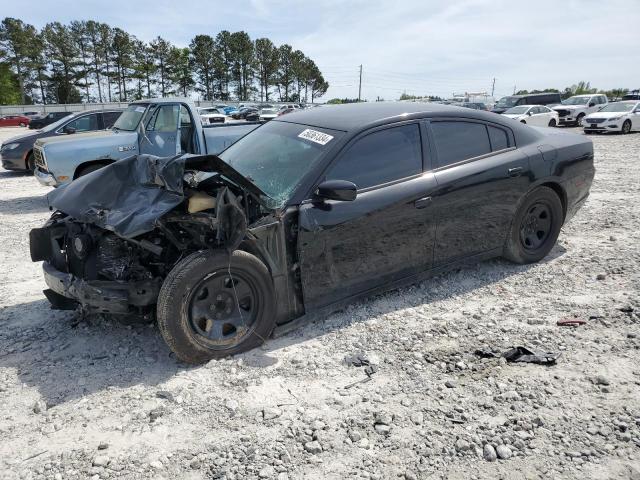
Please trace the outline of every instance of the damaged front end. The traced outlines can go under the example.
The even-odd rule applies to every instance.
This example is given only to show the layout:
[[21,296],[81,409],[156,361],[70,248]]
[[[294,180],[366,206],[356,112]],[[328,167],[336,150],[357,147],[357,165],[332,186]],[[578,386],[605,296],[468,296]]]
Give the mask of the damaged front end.
[[49,194],[50,205],[56,211],[44,227],[30,231],[30,248],[32,261],[43,261],[44,276],[48,289],[44,292],[54,309],[74,309],[79,306],[88,313],[108,313],[132,319],[152,320],[163,280],[175,264],[192,252],[209,249],[235,250],[249,236],[248,225],[273,214],[269,197],[216,156],[183,156],[164,158],[143,155],[120,161],[79,179]]

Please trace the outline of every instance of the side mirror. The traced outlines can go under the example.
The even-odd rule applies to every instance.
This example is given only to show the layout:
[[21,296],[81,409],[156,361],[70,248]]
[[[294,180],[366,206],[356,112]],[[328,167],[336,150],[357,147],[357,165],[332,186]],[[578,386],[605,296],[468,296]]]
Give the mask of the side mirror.
[[589,103],[589,107],[594,107],[596,104],[594,102],[590,102],[592,103]]
[[352,182],[341,180],[326,180],[318,186],[315,193],[316,197],[329,200],[352,201],[357,197],[357,186]]
[[74,134],[76,131],[76,129],[70,126],[66,126],[63,128],[63,132],[66,134]]

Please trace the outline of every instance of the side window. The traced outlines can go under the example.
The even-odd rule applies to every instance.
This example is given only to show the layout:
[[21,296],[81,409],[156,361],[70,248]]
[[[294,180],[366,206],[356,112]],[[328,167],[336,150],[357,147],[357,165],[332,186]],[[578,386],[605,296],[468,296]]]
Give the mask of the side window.
[[98,130],[98,118],[97,114],[93,114],[89,115],[85,115],[74,120],[66,124],[64,128],[73,128],[77,132],[82,132],[94,130]]
[[105,129],[111,128],[120,116],[122,112],[104,112],[103,114],[104,126]]
[[160,132],[176,132],[178,125],[179,105],[162,105],[157,108],[153,117],[149,123],[147,129]]
[[[191,125],[191,117],[188,111],[185,107],[181,105],[180,108],[180,126],[184,128],[189,128]],[[211,112],[209,113],[213,113],[215,112]]]
[[486,126],[481,123],[476,123],[457,121],[439,121],[430,123],[434,134],[436,148],[438,155],[437,166],[442,167],[466,160],[475,157],[487,154],[491,152],[491,148]]
[[342,154],[331,168],[327,174],[327,179],[339,179],[353,182],[360,189],[382,184],[417,174],[422,173],[422,154],[419,127],[416,123],[382,130],[372,133],[358,140]]
[[509,139],[506,131],[500,128],[491,126],[487,126],[488,131],[490,140],[491,148],[492,151],[497,151],[505,149],[509,147]]

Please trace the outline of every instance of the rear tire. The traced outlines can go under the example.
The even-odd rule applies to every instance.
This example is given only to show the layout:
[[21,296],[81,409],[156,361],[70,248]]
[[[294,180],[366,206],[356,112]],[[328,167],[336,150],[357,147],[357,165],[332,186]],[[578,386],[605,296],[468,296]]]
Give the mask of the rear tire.
[[264,343],[271,333],[275,325],[275,294],[270,274],[263,262],[247,252],[236,250],[229,256],[226,252],[206,250],[193,253],[177,264],[165,279],[158,296],[157,319],[159,329],[165,341],[178,358],[187,363],[197,364],[247,351]]
[[551,127],[556,127],[556,121],[555,119],[551,119],[549,122],[548,126]]
[[624,135],[630,133],[632,124],[630,120],[625,120],[625,121],[622,126],[621,131],[620,133]]
[[21,127],[25,127],[28,125],[23,122],[20,122],[19,126]]
[[580,113],[576,119],[576,126],[581,126],[582,122],[583,118],[584,120],[585,115],[586,114],[582,113],[581,114]]
[[546,256],[556,243],[564,220],[563,206],[557,192],[547,187],[539,187],[526,195],[515,214],[503,252],[503,256],[510,261],[521,264],[537,262]]

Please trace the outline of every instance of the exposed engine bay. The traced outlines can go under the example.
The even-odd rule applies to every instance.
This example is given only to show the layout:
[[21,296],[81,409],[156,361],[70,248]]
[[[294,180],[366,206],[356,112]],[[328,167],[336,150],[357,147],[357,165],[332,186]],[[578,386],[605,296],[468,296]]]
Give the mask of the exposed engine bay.
[[32,261],[44,260],[45,279],[49,287],[45,293],[55,309],[74,309],[79,305],[91,312],[106,312],[149,319],[153,317],[155,303],[163,280],[176,263],[193,252],[206,249],[223,249],[232,253],[248,235],[248,225],[272,214],[266,196],[222,161],[212,156],[186,156],[170,158],[139,156],[119,162],[79,179],[49,195],[50,205],[57,210],[44,227],[32,230],[30,236]]

